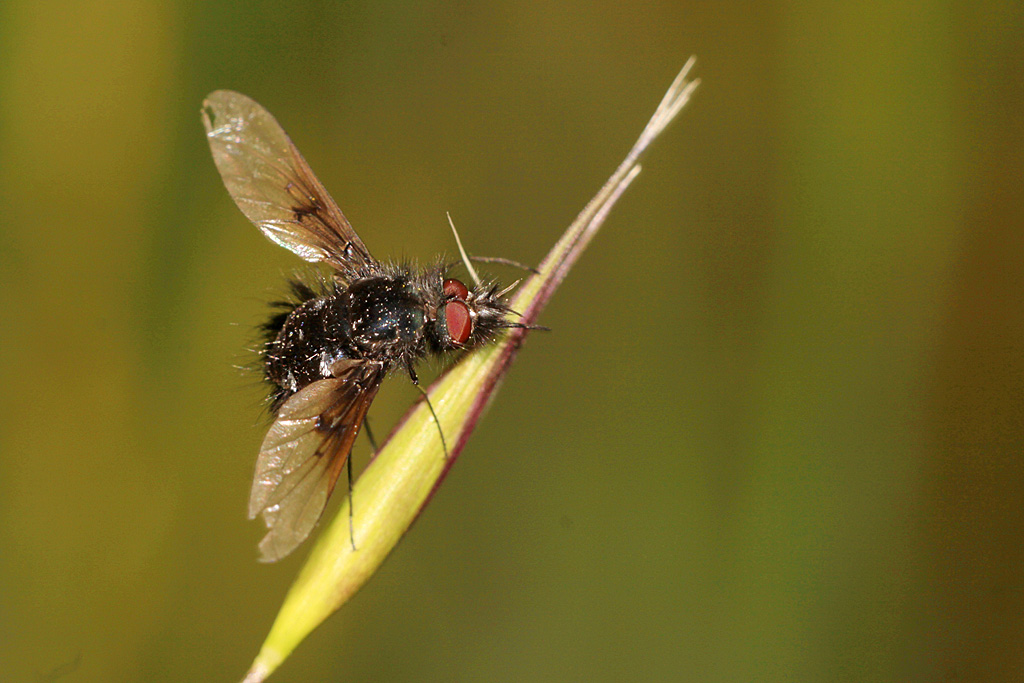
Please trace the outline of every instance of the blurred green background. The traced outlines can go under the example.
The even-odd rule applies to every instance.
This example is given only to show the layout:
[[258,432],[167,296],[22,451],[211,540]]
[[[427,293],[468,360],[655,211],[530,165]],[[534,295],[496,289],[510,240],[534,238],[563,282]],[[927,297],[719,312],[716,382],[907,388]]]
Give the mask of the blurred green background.
[[[696,53],[702,85],[541,319],[553,332],[531,336],[496,401],[431,506],[364,591],[307,640],[271,681],[1007,681],[1024,679],[1024,200],[1024,7],[1018,2],[489,2],[5,2],[0,13],[0,681],[233,681],[242,678],[309,547],[276,566],[255,563],[261,526],[244,518],[252,467],[264,429],[257,378],[235,368],[251,361],[252,329],[299,259],[266,241],[235,209],[214,170],[198,116],[203,95],[217,87],[245,91],[277,115],[376,256],[429,258],[453,248],[444,213],[449,210],[472,252],[536,262],[623,157],[685,58]],[[381,434],[418,394],[397,378],[379,396],[371,415]]]

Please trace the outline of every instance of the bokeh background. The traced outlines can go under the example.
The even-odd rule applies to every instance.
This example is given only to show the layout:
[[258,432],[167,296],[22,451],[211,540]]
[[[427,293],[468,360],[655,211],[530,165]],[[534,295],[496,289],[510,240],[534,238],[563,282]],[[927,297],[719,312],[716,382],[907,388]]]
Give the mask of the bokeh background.
[[[198,114],[202,97],[215,88],[241,89],[277,115],[376,256],[428,258],[453,249],[444,214],[450,210],[472,252],[536,262],[618,163],[687,56],[696,54],[703,84],[542,317],[554,332],[531,335],[495,403],[430,507],[366,588],[304,643],[272,681],[1024,681],[1024,115],[1024,6],[1012,0],[933,2],[318,2],[5,2],[0,5],[0,675],[3,681],[235,681],[253,658],[309,546],[275,566],[256,564],[260,525],[244,519],[252,465],[265,428],[258,380],[244,371],[255,326],[298,259],[263,239],[230,202],[209,156]],[[382,434],[418,394],[399,378],[378,397],[372,418]]]

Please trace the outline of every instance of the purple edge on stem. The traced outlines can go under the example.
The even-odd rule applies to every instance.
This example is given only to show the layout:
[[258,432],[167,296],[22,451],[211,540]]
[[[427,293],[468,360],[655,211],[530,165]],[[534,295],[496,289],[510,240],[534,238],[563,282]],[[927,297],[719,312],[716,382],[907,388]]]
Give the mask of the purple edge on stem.
[[[555,244],[542,263],[538,274],[532,276],[523,285],[519,292],[528,291],[538,277],[541,283],[519,319],[524,323],[532,324],[584,249],[605,220],[611,208],[640,171],[638,161],[643,152],[685,105],[699,81],[686,82],[686,77],[695,62],[692,56],[675,79],[653,116],[623,162]],[[461,451],[503,378],[528,331],[524,329],[511,329],[501,343],[500,356],[477,393],[442,470],[403,535],[427,505]],[[245,678],[245,683],[257,683],[264,680],[288,654],[275,651],[268,664],[264,659],[266,641]],[[410,408],[390,433],[385,443],[402,427],[418,406],[418,400]],[[427,389],[430,394],[444,374]],[[278,622],[276,620],[268,639],[272,637]],[[518,294],[510,303],[516,308]]]
[[[580,213],[542,262],[538,273],[531,276],[521,287],[525,286],[535,278],[545,278],[540,289],[519,320],[528,325],[533,324],[575,262],[606,219],[611,209],[639,172],[641,168],[637,162],[649,145],[681,110],[700,81],[696,79],[686,83],[686,78],[695,63],[695,57],[691,57],[682,68],[646,127],[624,160],[597,194]],[[500,358],[478,393],[444,467],[414,518],[413,523],[428,505],[466,444],[480,418],[495,394],[530,329],[517,328],[508,331]],[[414,402],[385,439],[385,445],[414,412],[424,397]],[[444,372],[427,389],[428,396],[448,372]],[[562,242],[566,238],[573,240],[571,245],[559,253]],[[558,261],[551,270],[547,271],[548,262],[556,257]]]

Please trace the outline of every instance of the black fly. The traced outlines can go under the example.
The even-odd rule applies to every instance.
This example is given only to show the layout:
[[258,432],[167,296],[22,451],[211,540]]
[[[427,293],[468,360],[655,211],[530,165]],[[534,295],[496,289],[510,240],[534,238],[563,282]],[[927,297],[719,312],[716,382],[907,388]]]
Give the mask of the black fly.
[[376,261],[275,119],[260,104],[237,92],[220,90],[209,94],[201,113],[213,157],[228,192],[245,215],[271,240],[310,262],[323,262],[331,268],[331,276],[318,288],[303,284],[293,284],[293,300],[284,304],[264,327],[265,338],[262,355],[265,376],[273,387],[272,408],[275,419],[260,448],[249,506],[250,519],[262,514],[269,531],[260,543],[263,561],[274,561],[288,554],[308,536],[322,514],[370,406],[385,376],[394,368],[404,369],[416,384],[415,363],[428,355],[475,348],[492,340],[501,329],[523,326],[506,318],[510,312],[497,285],[477,284],[471,289],[457,279],[446,277],[447,266],[418,269]]

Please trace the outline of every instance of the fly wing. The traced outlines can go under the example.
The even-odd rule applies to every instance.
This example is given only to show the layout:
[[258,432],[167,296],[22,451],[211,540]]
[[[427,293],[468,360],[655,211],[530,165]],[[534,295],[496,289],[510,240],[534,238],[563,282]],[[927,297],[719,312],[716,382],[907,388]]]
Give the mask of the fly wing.
[[308,536],[321,516],[372,401],[384,376],[381,364],[367,361],[342,361],[336,369],[334,377],[311,383],[284,402],[263,442],[257,461],[249,508],[250,519],[261,514],[269,531],[259,544],[262,561],[273,562],[287,555]]
[[234,91],[219,90],[210,94],[204,102],[202,117],[214,160],[228,191],[245,216],[264,232],[268,238],[308,261],[323,261],[336,268],[344,279],[351,280],[355,272],[375,262],[343,214],[274,117],[254,100]]

